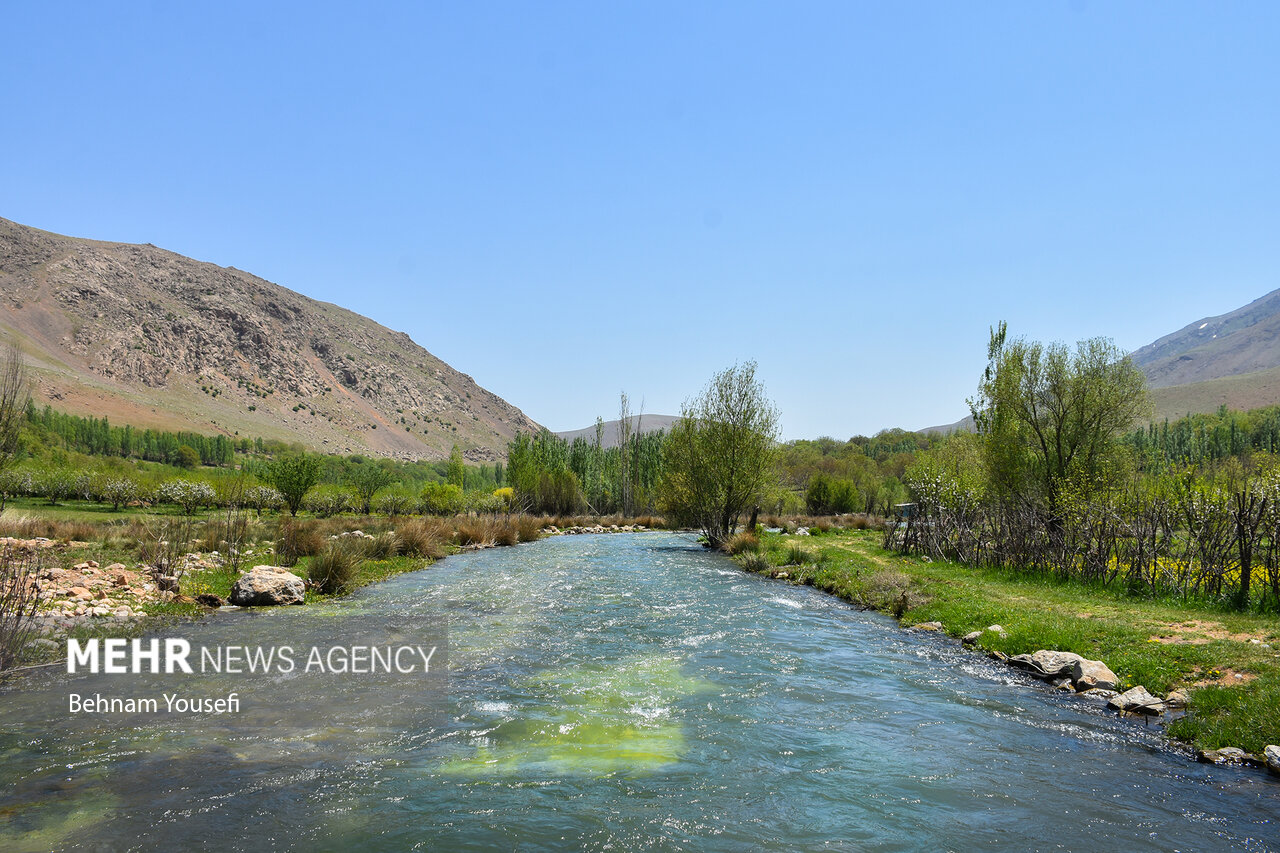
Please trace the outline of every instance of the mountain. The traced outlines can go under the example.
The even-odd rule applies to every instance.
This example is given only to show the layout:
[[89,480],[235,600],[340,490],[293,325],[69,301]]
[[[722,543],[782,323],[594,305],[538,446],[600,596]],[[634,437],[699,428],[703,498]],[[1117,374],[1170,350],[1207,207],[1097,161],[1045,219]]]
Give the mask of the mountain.
[[1134,362],[1148,377],[1158,418],[1174,418],[1190,413],[1214,411],[1224,405],[1231,409],[1247,409],[1280,403],[1280,290],[1276,290],[1240,308],[1225,314],[1200,319],[1135,351],[1132,355]]
[[[681,419],[679,416],[646,414],[642,416],[634,416],[630,418],[632,431],[653,432],[660,430],[669,432],[672,426]],[[603,422],[601,447],[608,449],[620,445],[620,432],[621,420],[612,420]],[[594,441],[597,427],[592,426],[576,430],[558,432],[554,434],[570,442],[579,437]]]
[[1133,361],[1147,375],[1151,388],[1168,387],[1263,371],[1280,366],[1280,290],[1276,290],[1236,310],[1219,316],[1203,318],[1134,352]]
[[201,262],[153,246],[103,242],[62,236],[0,219],[0,337],[17,343],[33,372],[33,397],[61,410],[139,426],[280,439],[331,452],[361,452],[407,459],[443,458],[456,443],[473,462],[500,458],[514,432],[539,429],[525,414],[431,354],[405,335],[336,305],[320,302],[237,269]]

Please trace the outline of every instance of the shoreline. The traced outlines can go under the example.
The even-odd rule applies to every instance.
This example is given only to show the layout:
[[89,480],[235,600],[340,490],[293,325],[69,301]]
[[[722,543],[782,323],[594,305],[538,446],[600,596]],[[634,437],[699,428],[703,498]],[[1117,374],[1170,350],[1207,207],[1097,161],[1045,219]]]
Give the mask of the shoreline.
[[[794,585],[812,586],[859,609],[889,614],[903,632],[938,634],[939,641],[959,645],[1025,676],[1027,688],[1041,682],[1050,691],[1063,693],[1107,710],[1110,698],[1131,687],[1142,687],[1128,678],[1107,694],[1078,692],[1069,679],[1037,674],[1026,666],[1033,653],[1064,654],[1097,664],[1097,653],[1085,654],[1079,647],[1064,652],[1056,651],[1071,644],[1023,644],[1023,632],[1011,638],[998,619],[957,625],[957,610],[929,595],[940,586],[959,599],[974,594],[958,611],[991,612],[998,609],[997,595],[980,593],[990,573],[944,563],[952,574],[969,571],[969,581],[934,577],[938,563],[894,554],[866,541],[871,537],[847,530],[810,537],[766,532],[757,551],[745,550],[731,557],[743,572]],[[1120,718],[1141,718],[1145,725],[1158,724],[1169,749],[1196,762],[1258,770],[1274,781],[1280,781],[1280,764],[1270,761],[1272,750],[1245,750],[1230,744],[1204,744],[1170,730],[1182,720],[1196,716],[1195,693],[1206,685],[1185,684],[1166,692],[1183,694],[1161,705],[1159,714],[1117,710]],[[1019,585],[1019,608],[1035,612],[1035,583],[1005,579],[1006,584]],[[808,549],[812,563],[774,562],[781,555],[793,556],[797,549]],[[1231,672],[1240,685],[1220,687],[1220,691],[1240,690],[1259,676]],[[1204,608],[1184,607],[1180,614],[1190,622],[1207,614]],[[1081,592],[1081,609],[1097,603],[1098,595]],[[1095,633],[1107,631],[1101,620],[1092,620]],[[1259,650],[1271,650],[1272,643],[1252,641]],[[1264,736],[1268,745],[1278,742],[1274,732]],[[1132,609],[1139,610],[1142,601],[1134,601]],[[1117,663],[1121,675],[1131,674]],[[1258,730],[1263,730],[1263,720],[1256,720]]]

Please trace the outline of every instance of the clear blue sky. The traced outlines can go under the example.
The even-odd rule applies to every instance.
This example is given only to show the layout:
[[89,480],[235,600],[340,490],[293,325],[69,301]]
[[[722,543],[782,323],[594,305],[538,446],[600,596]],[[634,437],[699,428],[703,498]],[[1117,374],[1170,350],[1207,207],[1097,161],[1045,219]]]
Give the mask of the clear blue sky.
[[1225,312],[1280,286],[1280,10],[1276,2],[598,3],[10,3],[0,25],[0,216],[61,234],[153,244],[256,274],[316,298],[339,303],[401,331],[554,430],[615,416],[621,389],[651,412],[672,413],[718,369],[751,358],[782,412],[784,437],[847,436],[893,426],[916,428],[959,418],[983,368],[988,326],[1006,319],[1014,335],[1071,341],[1103,334],[1130,350],[1205,315]]

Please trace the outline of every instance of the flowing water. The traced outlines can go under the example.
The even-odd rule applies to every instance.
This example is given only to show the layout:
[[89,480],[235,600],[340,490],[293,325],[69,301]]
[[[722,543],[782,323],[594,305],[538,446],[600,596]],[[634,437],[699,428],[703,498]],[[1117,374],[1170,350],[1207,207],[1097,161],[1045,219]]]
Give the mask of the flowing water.
[[[566,537],[462,555],[360,592],[337,605],[219,614],[177,632],[195,647],[437,645],[432,675],[283,673],[170,676],[49,674],[0,691],[0,849],[394,850],[1192,850],[1280,850],[1280,785],[1260,774],[1199,765],[1165,746],[1156,729],[1113,718],[1090,703],[1059,695],[934,636],[902,632],[887,618],[853,609],[816,591],[750,576],[677,534]],[[200,696],[241,695],[238,714],[69,714],[68,695],[159,696],[162,690]]]

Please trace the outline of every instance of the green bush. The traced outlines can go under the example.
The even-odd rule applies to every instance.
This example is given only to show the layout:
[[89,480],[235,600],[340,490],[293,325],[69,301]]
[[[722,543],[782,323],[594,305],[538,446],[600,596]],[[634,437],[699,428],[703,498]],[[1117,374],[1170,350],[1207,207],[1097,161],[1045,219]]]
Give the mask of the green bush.
[[464,494],[462,489],[454,484],[444,483],[428,483],[423,488],[420,495],[420,509],[425,514],[444,516],[455,515],[462,510],[464,503]]

